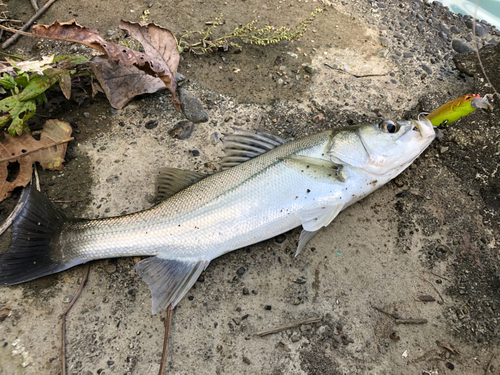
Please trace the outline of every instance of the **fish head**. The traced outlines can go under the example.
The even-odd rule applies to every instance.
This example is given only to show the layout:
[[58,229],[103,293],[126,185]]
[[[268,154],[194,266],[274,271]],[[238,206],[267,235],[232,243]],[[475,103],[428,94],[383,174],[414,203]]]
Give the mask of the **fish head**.
[[376,124],[347,127],[334,135],[330,143],[328,154],[335,163],[347,164],[353,167],[362,169],[371,174],[393,178],[412,163],[427,147],[435,137],[435,131],[430,121],[423,117],[418,120],[402,121],[395,122],[390,120],[385,120]]

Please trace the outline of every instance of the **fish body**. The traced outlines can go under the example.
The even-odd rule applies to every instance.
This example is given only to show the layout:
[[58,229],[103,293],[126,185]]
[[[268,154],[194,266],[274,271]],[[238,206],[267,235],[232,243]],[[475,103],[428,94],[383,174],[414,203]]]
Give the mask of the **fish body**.
[[153,312],[178,303],[212,259],[230,251],[262,241],[301,225],[303,229],[298,246],[297,255],[317,231],[326,226],[345,208],[369,194],[401,173],[432,141],[435,135],[431,122],[425,119],[421,121],[408,121],[400,122],[384,121],[379,124],[349,127],[326,131],[288,142],[277,137],[260,133],[254,134],[242,131],[226,137],[224,166],[231,168],[209,176],[191,172],[167,169],[167,198],[153,208],[125,216],[91,220],[69,218],[40,193],[30,187],[25,190],[19,204],[18,216],[14,219],[11,244],[8,252],[0,255],[0,285],[9,285],[27,281],[96,259],[130,256],[150,256],[137,264],[137,271],[150,287],[153,298]]

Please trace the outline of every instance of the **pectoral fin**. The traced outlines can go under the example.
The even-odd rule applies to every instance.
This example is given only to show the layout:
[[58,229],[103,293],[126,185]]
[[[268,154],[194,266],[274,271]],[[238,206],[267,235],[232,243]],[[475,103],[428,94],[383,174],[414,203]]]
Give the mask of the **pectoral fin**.
[[171,304],[175,306],[190,289],[196,281],[201,273],[209,264],[209,260],[197,261],[189,261],[165,259],[155,256],[140,261],[136,266],[137,272],[150,288],[152,296],[152,313],[153,315],[160,310],[166,308]]
[[285,159],[291,167],[298,169],[307,174],[316,178],[327,179],[334,179],[341,182],[345,181],[343,173],[342,174],[343,168],[342,164],[337,164],[329,160],[312,157],[301,155],[291,155]]
[[315,207],[311,209],[304,210],[299,214],[304,231],[314,232],[325,226],[329,225],[343,208],[345,203],[337,203],[339,204]]

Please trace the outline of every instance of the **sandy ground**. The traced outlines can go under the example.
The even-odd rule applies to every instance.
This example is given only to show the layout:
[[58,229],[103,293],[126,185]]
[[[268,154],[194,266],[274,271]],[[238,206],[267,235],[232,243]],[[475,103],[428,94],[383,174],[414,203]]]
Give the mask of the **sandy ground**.
[[[476,113],[443,132],[443,140],[437,141],[400,177],[340,214],[336,220],[314,237],[297,259],[294,255],[300,230],[216,258],[174,311],[167,370],[171,374],[500,374],[499,330],[500,296],[498,197],[498,109],[490,116]],[[73,123],[76,140],[69,146],[65,172],[41,172],[42,191],[69,213],[90,218],[118,215],[150,207],[154,200],[156,170],[165,165],[202,172],[218,164],[223,144],[211,142],[214,136],[231,131],[231,127],[258,129],[288,138],[355,123],[412,117],[475,89],[475,80],[456,71],[437,35],[439,29],[428,27],[424,33],[400,25],[411,11],[412,2],[389,2],[383,7],[362,1],[335,2],[281,1],[272,4],[258,0],[217,2],[184,0],[167,3],[152,1],[150,19],[179,33],[185,28],[198,29],[221,13],[226,14],[226,28],[258,18],[263,23],[292,26],[305,19],[316,6],[326,8],[300,41],[267,47],[245,46],[240,54],[218,52],[207,56],[185,55],[178,70],[189,78],[185,86],[201,100],[211,119],[207,123],[197,124],[193,135],[185,141],[174,140],[166,133],[184,116],[174,109],[166,92],[140,97],[121,111],[111,109],[104,96],[86,100],[80,108],[72,102],[46,108],[46,114]],[[69,374],[154,374],[159,370],[165,311],[151,317],[149,289],[135,271],[133,258],[92,262],[87,284],[67,319],[67,365]],[[60,315],[77,289],[84,267],[79,267],[18,286],[0,289],[0,310],[8,306],[10,313],[0,324],[0,374],[60,374]],[[99,28],[102,34],[115,29],[120,18],[137,21],[150,3],[138,0],[95,2],[66,0],[56,3],[39,23],[76,18],[80,24]],[[89,54],[86,48],[24,38],[8,52],[34,58],[57,51]],[[459,18],[448,17],[443,9],[418,2],[418,12],[464,30],[454,38],[463,39],[470,33]],[[260,338],[254,332],[317,316],[319,321]],[[6,1],[13,18],[26,20],[32,14],[28,0]],[[405,318],[425,318],[426,325],[400,325],[379,310]],[[431,37],[438,45],[438,57],[423,52]],[[4,218],[15,202],[13,198],[1,204]],[[393,58],[394,52],[413,50],[411,58]],[[151,130],[143,127],[148,120],[158,120],[159,126]],[[425,74],[420,65],[432,65],[432,74]],[[422,295],[432,295],[434,302],[419,301]],[[280,78],[292,77],[286,85],[277,83]],[[405,39],[394,37],[400,27]],[[484,43],[495,37],[490,35],[480,40]]]

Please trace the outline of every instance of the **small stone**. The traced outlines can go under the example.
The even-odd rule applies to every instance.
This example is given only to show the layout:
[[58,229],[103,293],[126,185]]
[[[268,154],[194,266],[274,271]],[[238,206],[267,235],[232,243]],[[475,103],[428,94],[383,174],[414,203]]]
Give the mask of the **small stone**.
[[404,58],[412,58],[414,55],[410,52],[404,52],[403,55]]
[[252,292],[252,294],[256,295],[259,293],[257,292],[259,291],[255,290],[250,291]]
[[318,69],[317,67],[306,65],[304,68],[305,72],[309,74],[313,74],[317,73]]
[[85,118],[89,119],[91,116],[92,115],[88,112],[84,112],[83,115]]
[[105,269],[108,274],[112,274],[116,272],[117,268],[115,264],[111,263],[106,265]]
[[246,287],[244,287],[243,290],[243,295],[249,295],[249,289]]
[[272,306],[271,305],[267,305],[263,308],[266,310],[270,311],[272,308]]
[[452,41],[452,49],[459,53],[463,53],[470,52],[474,51],[472,47],[467,43],[456,39]]
[[187,139],[191,136],[194,130],[194,126],[193,122],[185,120],[178,122],[175,126],[175,127],[168,131],[168,133],[171,137],[182,140]]
[[180,86],[186,79],[186,77],[182,74],[178,72],[177,72],[175,77],[177,85]]
[[200,151],[198,150],[191,150],[192,155],[196,157],[199,156],[200,156]]
[[217,145],[220,141],[220,138],[218,133],[216,132],[215,132],[210,135],[210,140],[213,145]]
[[302,324],[300,328],[301,332],[306,332],[311,330],[312,328],[312,326],[308,324]]
[[444,146],[440,148],[440,153],[443,154],[448,151],[449,147],[444,147]]
[[479,37],[480,37],[484,36],[487,32],[488,30],[486,29],[488,28],[483,25],[476,23],[475,28],[475,35]]
[[280,244],[284,242],[286,238],[287,237],[283,234],[280,235],[279,234],[276,238],[275,236],[275,241]]
[[245,364],[250,365],[251,363],[250,359],[249,359],[245,356],[243,356],[242,359]]
[[244,274],[246,270],[244,267],[240,267],[236,272],[236,274],[240,277],[242,277]]
[[194,123],[207,122],[209,118],[208,113],[204,110],[203,106],[196,96],[184,88],[180,88],[178,91],[181,104],[181,109],[187,119]]
[[294,333],[291,338],[291,341],[294,343],[299,341],[300,339],[300,335],[298,333]]
[[432,70],[428,65],[422,64],[421,67],[426,73],[431,74],[432,74]]
[[110,366],[112,366],[114,363],[114,361],[110,360],[108,362],[107,360],[107,365]]
[[145,125],[145,128],[151,130],[149,129],[153,129],[157,127],[158,125],[158,121],[156,120],[152,120],[148,121]]
[[424,24],[421,24],[417,25],[417,30],[421,33],[423,33],[425,30],[425,26]]
[[73,295],[66,295],[68,296],[64,297],[63,302],[66,303],[70,303],[73,299]]
[[452,26],[450,29],[451,33],[453,34],[457,34],[461,33],[461,29],[455,26]]
[[277,82],[279,85],[282,85],[284,82],[282,78],[279,78]]
[[381,45],[382,46],[387,48],[391,46],[392,44],[389,39],[388,39],[384,37],[378,37],[378,39]]
[[107,32],[106,30],[106,35],[109,37],[114,36],[112,35],[116,34],[116,31],[112,30],[108,30]]

